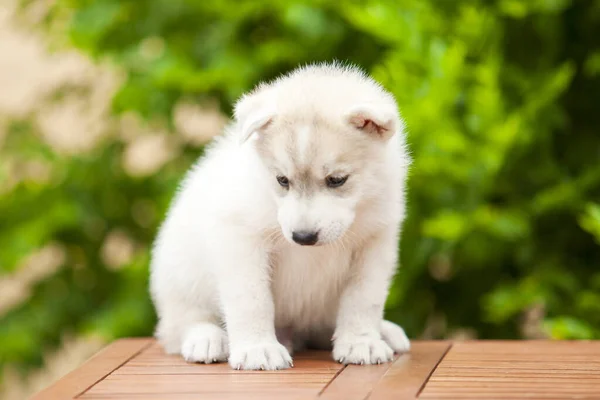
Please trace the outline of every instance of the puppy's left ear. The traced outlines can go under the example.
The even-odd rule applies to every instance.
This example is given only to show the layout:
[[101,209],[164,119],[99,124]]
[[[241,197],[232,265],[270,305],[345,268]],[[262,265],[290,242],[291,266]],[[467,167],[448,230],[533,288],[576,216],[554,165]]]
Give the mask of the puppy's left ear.
[[259,88],[256,92],[244,96],[235,104],[234,115],[237,122],[238,122],[239,136],[240,143],[247,141],[254,133],[259,132],[268,126],[275,115],[275,109],[270,104],[269,97],[267,93]]
[[392,108],[385,105],[363,104],[353,107],[346,115],[346,120],[357,129],[362,131],[374,137],[386,140],[393,136],[398,127],[397,122],[399,119],[396,111]]

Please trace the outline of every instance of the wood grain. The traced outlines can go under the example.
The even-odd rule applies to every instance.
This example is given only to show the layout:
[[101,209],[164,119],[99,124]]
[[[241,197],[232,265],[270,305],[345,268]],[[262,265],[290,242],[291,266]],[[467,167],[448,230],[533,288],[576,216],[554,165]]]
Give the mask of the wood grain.
[[329,352],[312,352],[299,354],[294,357],[295,368],[278,371],[236,371],[224,363],[207,365],[187,363],[179,356],[166,355],[159,346],[153,344],[80,396],[81,399],[121,399],[158,398],[181,399],[193,397],[212,398],[284,398],[315,399],[344,366],[333,361]]
[[375,366],[343,366],[333,361],[330,352],[306,352],[294,355],[295,368],[281,371],[234,371],[226,364],[189,364],[179,356],[166,355],[161,347],[151,339],[124,339],[113,343],[82,366],[33,398],[37,400],[46,399],[144,400],[168,399],[181,400],[202,398],[229,399],[357,399],[361,400],[404,399],[600,399],[600,342],[498,341],[478,341],[453,343],[436,341],[415,341],[410,353],[397,356],[394,362]]
[[470,342],[456,343],[439,365],[429,380],[419,398],[426,399],[444,399],[451,398],[474,399],[499,399],[522,398],[547,399],[600,399],[600,342],[570,341],[557,342],[545,341],[491,341],[487,342]]
[[201,394],[195,393],[157,394],[131,395],[126,396],[118,394],[91,396],[87,395],[84,399],[95,400],[187,400],[212,399],[238,400],[240,399],[247,400],[283,400],[281,399],[301,400],[316,399],[314,390],[296,389],[288,389],[281,391],[254,391],[241,394],[239,393],[229,393],[221,391],[211,392],[206,391]]
[[76,397],[98,382],[125,363],[131,358],[152,344],[152,339],[144,338],[139,339],[121,339],[116,341],[109,346],[102,350],[77,369],[68,374],[62,378],[55,384],[33,396],[31,400],[57,400],[72,399]]
[[392,400],[416,399],[421,389],[426,383],[428,378],[450,348],[452,346],[450,342],[419,342],[413,344],[410,353],[400,356],[394,363],[374,389],[369,399],[376,400]]
[[366,399],[369,395],[373,388],[389,368],[392,363],[387,363],[379,365],[360,366],[354,365],[349,365],[342,369],[324,389],[319,396],[324,399],[346,399],[350,400],[354,399],[361,400]]

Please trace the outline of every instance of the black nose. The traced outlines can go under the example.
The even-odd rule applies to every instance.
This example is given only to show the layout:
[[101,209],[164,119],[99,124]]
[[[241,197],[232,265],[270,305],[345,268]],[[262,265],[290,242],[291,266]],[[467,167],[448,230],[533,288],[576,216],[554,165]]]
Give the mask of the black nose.
[[302,231],[297,231],[292,233],[292,239],[297,243],[301,245],[313,245],[317,243],[318,239],[318,232]]

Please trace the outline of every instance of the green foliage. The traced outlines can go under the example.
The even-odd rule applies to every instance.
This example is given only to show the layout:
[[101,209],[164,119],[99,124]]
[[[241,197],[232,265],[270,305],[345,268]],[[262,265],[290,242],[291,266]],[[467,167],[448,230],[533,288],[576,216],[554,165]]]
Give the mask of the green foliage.
[[600,245],[600,205],[596,204],[589,204],[586,208],[585,213],[581,216],[580,221],[580,225],[586,230],[594,236]]
[[[401,245],[401,268],[388,300],[388,317],[403,324],[413,338],[421,334],[432,319],[443,319],[442,327],[426,328],[430,335],[443,338],[458,329],[471,329],[481,338],[514,338],[523,336],[523,315],[537,306],[545,310],[540,328],[553,338],[600,338],[600,118],[599,52],[593,48],[600,33],[600,2],[591,0],[404,1],[164,0],[56,0],[42,28],[55,33],[65,28],[73,45],[98,60],[109,60],[125,71],[125,79],[113,102],[115,112],[134,112],[150,120],[162,119],[171,125],[175,103],[217,98],[227,113],[236,98],[257,83],[305,63],[333,59],[347,60],[366,69],[396,96],[407,125],[410,147],[414,157],[409,186],[409,213]],[[36,140],[35,129],[23,121],[15,121],[0,154],[14,154],[23,160],[40,159],[50,164],[52,180],[45,184],[22,183],[0,197],[0,270],[6,275],[26,253],[51,240],[63,244],[68,251],[64,267],[34,288],[32,298],[0,319],[0,363],[28,364],[39,361],[39,349],[55,346],[64,331],[99,333],[106,338],[151,334],[154,320],[147,293],[147,250],[178,181],[199,151],[190,148],[155,174],[144,179],[129,177],[120,166],[123,144],[118,138],[105,141],[91,154],[79,157],[58,157]],[[107,270],[98,254],[109,229],[126,230],[142,248],[132,264],[117,272]],[[152,218],[141,225],[131,210],[140,200],[152,206]]]

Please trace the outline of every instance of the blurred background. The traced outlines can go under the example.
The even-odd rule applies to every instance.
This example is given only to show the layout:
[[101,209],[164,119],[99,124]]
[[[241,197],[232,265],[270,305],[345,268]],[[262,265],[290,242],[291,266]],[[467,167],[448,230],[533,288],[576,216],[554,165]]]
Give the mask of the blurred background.
[[147,290],[148,249],[182,175],[227,122],[235,99],[259,82],[309,62],[339,59],[362,66],[395,95],[408,126],[408,139],[414,159],[409,184],[409,213],[401,244],[401,267],[387,303],[387,317],[402,324],[412,338],[533,338],[578,339],[600,338],[600,33],[600,0],[407,0],[401,1],[245,0],[2,0],[0,7],[0,398],[22,399],[78,365],[107,342],[123,336],[151,335],[155,321]]

